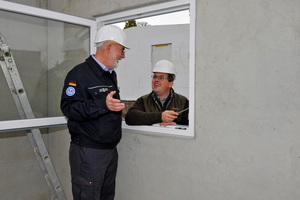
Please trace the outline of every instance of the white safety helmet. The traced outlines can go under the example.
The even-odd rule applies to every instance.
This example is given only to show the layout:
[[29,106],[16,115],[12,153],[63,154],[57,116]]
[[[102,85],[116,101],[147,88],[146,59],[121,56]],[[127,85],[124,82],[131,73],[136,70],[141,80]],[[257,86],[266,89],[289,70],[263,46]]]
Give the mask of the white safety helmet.
[[153,69],[153,73],[156,72],[166,73],[176,75],[176,70],[174,64],[167,60],[161,60],[159,61],[155,64],[155,65]]
[[94,43],[96,44],[99,43],[107,41],[112,41],[118,43],[126,48],[130,49],[127,46],[127,41],[125,32],[122,29],[117,26],[113,25],[108,25],[100,28],[97,32]]

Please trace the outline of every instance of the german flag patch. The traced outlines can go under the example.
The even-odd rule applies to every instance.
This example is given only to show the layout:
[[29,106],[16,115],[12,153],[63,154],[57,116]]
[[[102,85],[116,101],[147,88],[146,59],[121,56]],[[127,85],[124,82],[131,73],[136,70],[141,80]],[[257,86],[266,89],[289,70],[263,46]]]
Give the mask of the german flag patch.
[[76,82],[69,82],[69,85],[74,86],[76,86]]

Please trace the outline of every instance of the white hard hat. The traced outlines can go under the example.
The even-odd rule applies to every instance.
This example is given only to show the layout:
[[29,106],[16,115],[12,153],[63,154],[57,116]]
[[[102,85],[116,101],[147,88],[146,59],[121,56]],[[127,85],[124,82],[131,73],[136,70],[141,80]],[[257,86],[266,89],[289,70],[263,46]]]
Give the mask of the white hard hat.
[[172,74],[176,75],[176,70],[174,64],[167,60],[161,60],[159,61],[155,64],[155,65],[153,69],[153,74],[154,72],[158,72]]
[[118,43],[126,48],[129,48],[125,45],[127,45],[127,41],[125,32],[120,28],[118,26],[112,25],[106,25],[108,26],[104,26],[99,29],[96,35],[94,43],[96,44],[99,43],[107,41],[112,41]]

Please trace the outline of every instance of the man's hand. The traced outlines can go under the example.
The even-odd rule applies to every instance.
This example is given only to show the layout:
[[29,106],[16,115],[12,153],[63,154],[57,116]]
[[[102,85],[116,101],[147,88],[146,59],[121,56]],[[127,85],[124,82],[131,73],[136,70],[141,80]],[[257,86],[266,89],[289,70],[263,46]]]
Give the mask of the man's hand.
[[162,121],[161,125],[165,125],[163,126],[175,124],[173,121],[177,118],[178,114],[178,113],[171,110],[167,110],[163,112],[162,113]]
[[106,98],[106,104],[109,110],[114,111],[120,111],[125,108],[125,104],[124,103],[120,103],[122,102],[118,99],[114,99],[113,96],[116,92],[117,91],[113,91],[109,93]]

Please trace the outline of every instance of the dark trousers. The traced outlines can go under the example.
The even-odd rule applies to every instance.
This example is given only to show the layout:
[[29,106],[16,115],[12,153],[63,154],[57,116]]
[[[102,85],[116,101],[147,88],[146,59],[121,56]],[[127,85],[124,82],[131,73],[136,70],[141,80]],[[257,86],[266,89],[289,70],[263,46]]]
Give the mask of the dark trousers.
[[116,148],[112,149],[100,149],[81,147],[77,145],[71,143],[69,154],[69,159],[71,170],[72,186],[73,200],[113,200],[115,195],[115,181],[117,169],[118,161],[118,153]]

